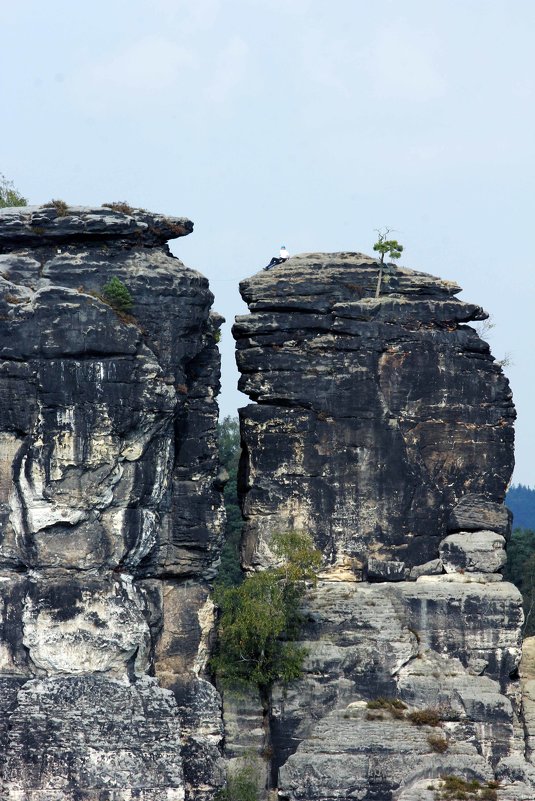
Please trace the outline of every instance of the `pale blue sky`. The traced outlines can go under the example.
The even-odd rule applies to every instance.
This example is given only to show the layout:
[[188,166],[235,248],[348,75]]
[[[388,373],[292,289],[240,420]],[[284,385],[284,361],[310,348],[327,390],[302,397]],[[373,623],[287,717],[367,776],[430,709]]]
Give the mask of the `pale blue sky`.
[[230,322],[242,309],[237,282],[263,266],[283,242],[291,252],[351,250],[371,251],[375,227],[392,226],[405,246],[403,264],[457,281],[464,287],[463,298],[483,305],[495,318],[490,340],[497,359],[509,353],[513,364],[507,368],[518,411],[516,481],[535,485],[531,451],[534,436],[532,344],[535,254],[528,238],[532,234],[535,138],[535,3],[530,0],[253,0],[94,0],[84,4],[65,0],[0,0],[0,109],[0,168],[34,204],[58,197],[72,203],[94,204],[121,199],[153,210],[191,217],[196,232],[172,246],[181,260],[209,276],[218,309],[229,321],[223,337],[223,414],[230,414],[247,400],[237,393]]

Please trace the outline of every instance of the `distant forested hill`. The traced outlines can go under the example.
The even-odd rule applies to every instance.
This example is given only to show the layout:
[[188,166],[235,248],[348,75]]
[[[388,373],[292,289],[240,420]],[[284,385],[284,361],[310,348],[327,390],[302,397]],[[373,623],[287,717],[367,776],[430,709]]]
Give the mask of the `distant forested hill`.
[[522,485],[511,486],[506,496],[505,502],[513,513],[513,533],[507,548],[507,561],[504,571],[504,578],[514,583],[520,590],[522,594],[525,619],[524,626],[524,636],[535,636],[535,489]]
[[508,508],[512,511],[514,516],[513,525],[514,529],[519,528],[535,530],[535,488],[531,488],[523,485],[513,485],[507,493],[505,502]]

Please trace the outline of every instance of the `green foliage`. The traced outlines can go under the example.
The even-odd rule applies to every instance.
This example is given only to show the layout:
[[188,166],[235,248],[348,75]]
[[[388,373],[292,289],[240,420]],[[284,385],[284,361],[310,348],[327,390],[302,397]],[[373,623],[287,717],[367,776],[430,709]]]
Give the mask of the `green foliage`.
[[437,789],[432,784],[431,789],[435,789],[435,801],[496,801],[498,784],[497,782],[490,781],[484,784],[475,779],[469,781],[454,775],[444,775],[440,777],[440,783]]
[[377,228],[378,240],[373,246],[373,250],[380,253],[380,263],[384,262],[385,255],[388,255],[390,259],[399,259],[404,248],[396,239],[386,239],[391,230],[392,229],[386,228],[382,230]]
[[243,767],[229,774],[227,782],[226,788],[217,793],[214,801],[258,801],[258,773],[254,765],[249,763]]
[[525,619],[524,626],[524,636],[531,636],[535,634],[535,531],[528,529],[515,529],[507,548],[507,562],[504,569],[504,578],[515,584],[522,594]]
[[384,256],[387,255],[392,259],[399,259],[403,250],[403,246],[396,240],[383,240],[385,241],[380,241],[374,244],[373,249],[381,254],[380,262],[384,263]]
[[314,547],[309,536],[300,532],[289,532],[273,537],[273,548],[282,565],[251,575],[237,587],[218,585],[215,590],[214,599],[220,610],[218,645],[211,664],[219,678],[226,682],[259,686],[262,691],[266,690],[276,681],[288,682],[299,677],[301,673],[305,652],[295,644],[302,622],[300,604],[308,582],[315,582],[315,571],[321,563],[321,555]]
[[4,208],[18,206],[27,206],[27,199],[22,196],[15,188],[12,182],[7,179],[4,175],[0,173],[0,208]]
[[380,253],[380,266],[375,296],[377,299],[380,294],[381,285],[383,274],[383,265],[386,254],[391,259],[398,259],[403,251],[403,247],[396,239],[386,239],[392,230],[386,227],[383,229],[376,229],[378,236],[378,240],[373,246],[373,250]]
[[243,579],[243,574],[241,569],[239,552],[243,522],[237,492],[237,485],[238,467],[240,455],[240,441],[239,422],[237,418],[226,416],[218,427],[220,464],[227,470],[229,477],[224,490],[224,499],[226,514],[225,541],[221,556],[221,563],[218,578],[218,583],[227,586],[238,586]]
[[380,720],[385,719],[381,712],[384,711],[389,712],[392,717],[399,720],[405,719],[405,712],[407,706],[401,699],[380,697],[376,699],[368,701],[366,706],[368,710],[373,710],[373,712],[368,712],[365,719],[372,720]]
[[133,306],[133,300],[131,294],[128,289],[121,280],[114,276],[108,280],[102,289],[102,296],[114,309],[120,313],[127,313],[131,311]]

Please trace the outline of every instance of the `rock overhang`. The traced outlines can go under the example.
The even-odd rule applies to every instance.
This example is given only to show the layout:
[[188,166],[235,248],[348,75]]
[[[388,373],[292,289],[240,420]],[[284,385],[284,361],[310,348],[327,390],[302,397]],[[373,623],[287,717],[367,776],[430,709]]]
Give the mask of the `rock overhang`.
[[92,206],[60,205],[48,204],[37,206],[11,207],[0,209],[0,252],[4,252],[17,245],[53,245],[66,242],[103,241],[118,239],[129,241],[135,245],[144,244],[162,244],[169,240],[188,235],[193,231],[193,222],[185,217],[173,217],[119,204],[123,210],[105,205],[100,207]]

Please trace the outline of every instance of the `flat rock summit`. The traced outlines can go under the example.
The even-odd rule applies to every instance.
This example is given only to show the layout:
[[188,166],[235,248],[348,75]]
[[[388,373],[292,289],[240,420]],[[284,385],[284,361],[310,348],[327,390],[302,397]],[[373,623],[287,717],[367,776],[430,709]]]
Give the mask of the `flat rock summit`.
[[[522,598],[501,576],[512,520],[502,501],[512,472],[515,412],[508,380],[471,323],[487,317],[479,306],[459,300],[460,286],[425,273],[387,264],[378,298],[379,261],[359,253],[302,254],[242,282],[239,289],[250,310],[234,324],[241,389],[252,400],[240,413],[242,451],[238,481],[243,513],[242,563],[247,575],[276,565],[272,536],[289,529],[309,532],[323,557],[317,580],[303,601],[300,643],[306,651],[303,676],[286,686],[274,684],[268,698],[219,692],[210,669],[217,613],[212,597],[223,542],[225,477],[217,453],[218,331],[221,324],[207,280],[171,254],[166,242],[192,232],[192,222],[119,205],[90,208],[55,203],[0,211],[0,800],[22,801],[244,801],[220,795],[228,768],[255,763],[259,801],[439,801],[532,801],[535,797],[535,647],[529,642],[522,660]],[[104,287],[115,277],[133,298],[129,312],[114,307]]]

